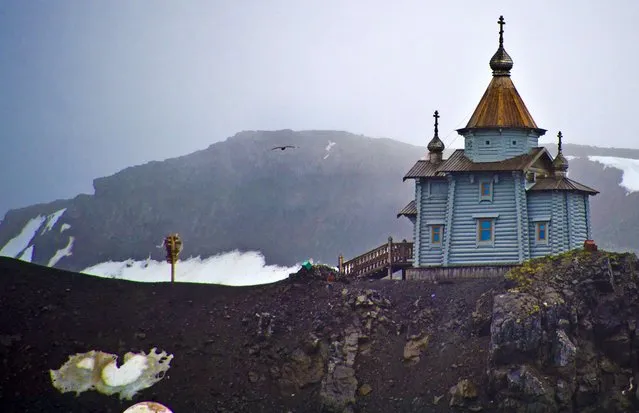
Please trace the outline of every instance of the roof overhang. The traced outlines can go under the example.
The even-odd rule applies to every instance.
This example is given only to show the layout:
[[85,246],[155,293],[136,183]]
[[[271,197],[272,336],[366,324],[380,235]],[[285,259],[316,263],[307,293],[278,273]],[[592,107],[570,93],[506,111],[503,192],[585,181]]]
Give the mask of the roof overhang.
[[478,132],[495,132],[501,133],[506,130],[510,131],[527,132],[531,132],[538,136],[543,136],[547,130],[540,128],[524,128],[520,127],[498,126],[488,126],[486,127],[474,127],[457,129],[458,134],[465,136],[469,134],[474,134]]

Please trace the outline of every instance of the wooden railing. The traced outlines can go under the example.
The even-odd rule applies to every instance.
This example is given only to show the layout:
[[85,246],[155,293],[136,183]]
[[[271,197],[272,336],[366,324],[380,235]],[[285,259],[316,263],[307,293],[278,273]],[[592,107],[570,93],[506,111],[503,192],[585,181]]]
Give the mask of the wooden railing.
[[407,267],[412,263],[413,255],[413,243],[405,240],[395,244],[390,236],[388,242],[374,249],[348,261],[344,262],[343,258],[340,254],[338,267],[341,274],[353,277],[366,277],[379,276],[383,277],[385,273],[389,274],[398,269],[403,269]]

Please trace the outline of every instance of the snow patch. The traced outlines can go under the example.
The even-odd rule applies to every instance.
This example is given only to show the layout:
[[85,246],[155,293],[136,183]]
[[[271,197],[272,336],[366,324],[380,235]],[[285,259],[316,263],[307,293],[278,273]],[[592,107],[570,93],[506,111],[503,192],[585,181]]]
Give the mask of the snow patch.
[[64,223],[61,225],[60,232],[61,233],[62,233],[66,230],[72,227],[68,224]]
[[53,229],[53,228],[59,219],[66,210],[66,208],[57,211],[47,217],[47,222],[44,228],[41,233],[42,234],[43,234]]
[[601,156],[588,156],[589,160],[603,164],[605,169],[609,167],[621,170],[622,172],[622,179],[620,186],[626,189],[626,195],[627,195],[633,192],[639,192],[639,159],[624,158]]
[[20,233],[12,239],[8,241],[6,245],[0,250],[0,256],[5,256],[15,258],[24,250],[28,247],[38,230],[46,219],[45,216],[38,215],[38,216],[29,220]]
[[[197,257],[179,261],[176,265],[175,278],[177,282],[212,284],[219,284],[233,286],[244,286],[266,284],[276,282],[287,278],[289,274],[298,271],[301,264],[290,267],[284,267],[273,265],[266,265],[264,256],[256,251],[242,252],[236,251],[220,254],[204,259]],[[148,259],[140,261],[130,260],[115,262],[111,261],[98,264],[85,269],[81,272],[86,274],[100,277],[121,279],[139,282],[170,282],[170,264]]]
[[572,155],[565,155],[564,157],[569,161],[576,159],[580,159],[580,157]]
[[18,259],[24,261],[28,262],[32,262],[34,248],[33,244],[23,251],[23,252]]
[[323,158],[323,159],[327,159],[330,155],[330,153],[329,153],[332,148],[336,143],[329,140],[328,143],[328,144],[325,148],[326,154]]
[[72,255],[72,248],[74,241],[74,237],[70,236],[69,239],[68,244],[63,249],[59,249],[49,261],[47,265],[48,267],[52,267],[56,265],[63,257]]
[[134,354],[120,367],[118,367],[115,360],[105,366],[102,371],[101,376],[104,383],[112,387],[126,386],[138,380],[144,371],[148,366],[146,354]]

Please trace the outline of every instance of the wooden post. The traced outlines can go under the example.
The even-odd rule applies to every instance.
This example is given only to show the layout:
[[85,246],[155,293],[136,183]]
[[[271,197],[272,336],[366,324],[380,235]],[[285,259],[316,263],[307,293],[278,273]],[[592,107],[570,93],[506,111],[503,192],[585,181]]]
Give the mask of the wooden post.
[[167,261],[171,266],[171,283],[173,284],[175,280],[175,265],[178,260],[178,256],[182,249],[183,243],[178,234],[172,234],[166,237],[164,241],[164,245],[167,253],[166,257]]
[[393,237],[389,236],[388,241],[388,275],[392,280],[392,273],[393,275],[392,266],[392,244],[393,246],[392,238]]
[[340,275],[342,275],[344,271],[343,264],[344,263],[343,259],[343,255],[341,253],[338,258],[338,270]]

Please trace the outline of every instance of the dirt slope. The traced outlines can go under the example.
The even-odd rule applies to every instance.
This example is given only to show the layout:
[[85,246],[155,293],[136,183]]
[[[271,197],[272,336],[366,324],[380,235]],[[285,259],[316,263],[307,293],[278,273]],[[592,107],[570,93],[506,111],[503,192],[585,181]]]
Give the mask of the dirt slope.
[[[489,335],[479,336],[471,325],[471,315],[481,294],[498,286],[499,282],[475,280],[437,285],[418,282],[381,280],[347,283],[335,282],[329,290],[323,273],[317,278],[301,276],[268,286],[241,288],[192,284],[148,284],[96,278],[0,258],[0,412],[91,412],[120,413],[137,401],[156,400],[170,407],[175,413],[222,412],[318,412],[340,404],[356,412],[449,412],[449,389],[467,377],[481,390],[473,406],[481,405],[484,412],[491,411],[490,402],[483,395]],[[126,352],[148,351],[154,347],[174,355],[168,374],[152,387],[141,391],[130,401],[92,391],[60,394],[51,384],[49,369],[58,369],[72,354],[97,350],[118,354],[120,361]],[[435,405],[435,395],[444,397]],[[348,402],[353,391],[355,402]]]

